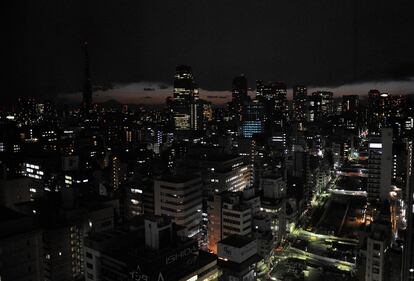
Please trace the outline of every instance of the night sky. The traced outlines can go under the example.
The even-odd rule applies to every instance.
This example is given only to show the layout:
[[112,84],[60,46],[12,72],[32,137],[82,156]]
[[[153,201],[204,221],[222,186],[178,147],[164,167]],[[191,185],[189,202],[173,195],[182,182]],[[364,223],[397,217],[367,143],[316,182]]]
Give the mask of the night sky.
[[242,72],[249,78],[249,86],[253,87],[256,79],[285,81],[290,85],[300,83],[316,86],[333,86],[365,81],[404,80],[414,75],[414,0],[362,0],[254,0],[250,1],[182,0],[115,1],[91,0],[25,0],[13,4],[12,34],[10,42],[12,63],[9,82],[14,97],[25,95],[54,97],[60,93],[81,91],[83,76],[83,58],[82,41],[88,38],[92,76],[95,84],[104,85],[145,81],[164,83],[171,86],[175,65],[188,64],[193,67],[196,79],[201,88],[213,91],[227,90],[231,88],[231,79]]

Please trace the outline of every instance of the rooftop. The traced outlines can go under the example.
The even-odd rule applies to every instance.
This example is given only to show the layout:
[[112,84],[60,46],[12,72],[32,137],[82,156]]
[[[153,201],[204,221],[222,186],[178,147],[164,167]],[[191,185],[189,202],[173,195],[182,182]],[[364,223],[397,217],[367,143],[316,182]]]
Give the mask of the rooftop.
[[201,178],[198,176],[193,174],[189,174],[183,175],[185,174],[182,174],[178,175],[165,175],[155,180],[168,182],[175,183],[183,183],[198,179]]
[[3,207],[0,207],[0,223],[2,223],[13,220],[25,217],[25,215],[21,213],[15,211],[11,209]]
[[224,244],[235,247],[240,248],[245,246],[254,241],[255,239],[248,237],[235,234],[234,234],[220,241],[219,243]]

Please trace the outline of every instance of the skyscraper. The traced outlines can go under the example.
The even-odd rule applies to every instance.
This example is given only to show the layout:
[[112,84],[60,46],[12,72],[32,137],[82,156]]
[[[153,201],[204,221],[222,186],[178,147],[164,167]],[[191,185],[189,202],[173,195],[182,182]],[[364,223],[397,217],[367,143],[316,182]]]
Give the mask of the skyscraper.
[[258,94],[257,99],[265,105],[265,109],[267,124],[270,128],[274,126],[272,125],[283,126],[286,120],[286,115],[287,91],[286,84],[282,82],[271,82],[264,84],[258,81],[257,85],[258,89],[257,88]]
[[188,175],[190,176],[165,176],[159,179],[154,180],[154,209],[156,215],[166,215],[171,217],[176,224],[185,227],[187,232],[188,236],[193,236],[199,233],[200,229],[202,202],[202,181],[200,177]]
[[368,114],[367,118],[368,122],[368,127],[371,132],[379,132],[380,128],[385,126],[389,126],[390,124],[389,120],[391,108],[391,97],[386,93],[381,93],[377,90],[370,90],[368,96]]
[[232,98],[233,116],[235,120],[240,121],[241,119],[243,103],[245,103],[248,99],[249,101],[248,90],[247,81],[246,77],[242,74],[243,75],[238,76],[233,79],[232,88]]
[[286,116],[287,96],[287,88],[285,83],[283,82],[276,82],[274,85],[275,100],[274,101],[274,108],[276,113],[275,118],[275,123],[281,126],[283,126],[286,120]]
[[174,93],[173,93],[175,101],[186,102],[190,102],[194,100],[198,99],[198,89],[195,83],[194,78],[192,72],[192,67],[184,65],[176,66],[176,71],[174,77]]
[[407,168],[408,183],[406,189],[406,220],[407,224],[405,236],[405,241],[403,251],[402,274],[402,281],[413,281],[414,279],[414,221],[414,173],[412,173],[413,162],[414,160],[412,149],[412,142],[409,142],[409,146],[408,150],[409,158]]
[[344,119],[345,127],[349,129],[355,129],[358,121],[359,110],[358,112],[359,106],[359,96],[357,95],[344,95],[342,98],[342,116]]
[[260,201],[259,197],[255,195],[253,189],[245,191],[243,193],[229,192],[217,193],[207,201],[208,209],[208,249],[217,254],[217,243],[222,239],[234,234],[245,236],[250,235],[252,230],[252,215],[258,211],[260,207]]
[[306,115],[307,95],[307,87],[302,85],[298,85],[294,87],[293,92],[293,105],[294,119],[299,122],[302,122],[306,120]]
[[262,100],[261,99],[263,96],[264,92],[264,88],[265,86],[262,80],[257,80],[256,83],[256,99]]
[[[380,281],[387,280],[387,261],[389,258],[389,250],[391,242],[391,226],[389,220],[380,218],[376,218],[371,227],[371,232],[367,238],[366,266],[365,275],[365,281]],[[389,219],[389,213],[388,216]]]
[[344,95],[342,98],[342,113],[351,113],[353,114],[358,113],[359,100],[359,96],[357,95]]
[[262,133],[264,129],[264,107],[262,103],[257,100],[252,100],[254,101],[244,102],[242,110],[242,124],[240,128],[242,136],[246,138],[250,138],[256,133]]
[[332,92],[322,91],[313,92],[309,100],[309,112],[308,121],[313,122],[313,121],[317,121],[330,116],[333,114],[334,107],[333,100],[333,94]]
[[391,184],[392,160],[392,150],[393,136],[391,128],[383,128],[381,131],[381,136],[371,136],[369,141],[368,176],[367,188],[368,194],[368,201],[373,202],[380,200],[383,201],[387,199]]
[[182,65],[176,67],[176,71],[174,77],[174,83],[173,98],[170,102],[170,106],[173,113],[174,125],[174,130],[198,130],[200,123],[200,119],[202,116],[202,107],[199,103],[198,88],[194,80],[191,67],[189,66]]

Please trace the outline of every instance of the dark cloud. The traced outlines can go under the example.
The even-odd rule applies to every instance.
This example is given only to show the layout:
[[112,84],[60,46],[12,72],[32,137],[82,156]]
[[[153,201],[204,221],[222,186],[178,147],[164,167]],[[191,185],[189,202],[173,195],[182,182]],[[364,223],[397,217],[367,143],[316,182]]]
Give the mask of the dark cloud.
[[[142,82],[136,83],[114,85],[113,89],[95,91],[93,98],[95,102],[100,103],[115,100],[120,103],[133,104],[164,104],[167,97],[172,96],[173,90],[172,86],[168,86],[162,83],[156,82]],[[394,94],[414,94],[414,79],[412,76],[410,79],[402,81],[369,82],[349,84],[332,87],[318,87],[310,86],[308,89],[309,93],[319,90],[325,90],[334,92],[335,96],[340,96],[346,94],[353,94],[366,95],[370,89],[377,89],[383,92]],[[217,105],[222,105],[230,101],[231,97],[231,92],[227,91],[200,89],[199,96],[203,99],[211,102]],[[56,101],[60,103],[80,104],[81,100],[81,92],[76,93],[61,93],[56,96]],[[288,98],[292,98],[292,89],[288,88]],[[249,93],[252,97],[255,95],[254,90]],[[161,89],[160,85],[164,86]]]
[[301,83],[324,86],[332,86],[361,81],[403,79],[413,75],[414,56],[412,31],[414,27],[414,1],[408,0],[351,0],[347,1],[317,0],[280,0],[240,1],[218,0],[124,0],[112,1],[90,0],[26,0],[14,4],[16,13],[12,21],[11,56],[13,63],[11,67],[11,77],[8,82],[16,95],[54,95],[60,92],[80,91],[82,85],[83,63],[82,39],[89,38],[91,68],[95,84],[125,83],[141,81],[161,81],[167,85],[171,84],[174,67],[179,64],[189,64],[193,66],[197,81],[201,87],[211,90],[229,89],[232,77],[240,73],[245,73],[252,87],[255,79],[274,80],[285,80],[288,84]]

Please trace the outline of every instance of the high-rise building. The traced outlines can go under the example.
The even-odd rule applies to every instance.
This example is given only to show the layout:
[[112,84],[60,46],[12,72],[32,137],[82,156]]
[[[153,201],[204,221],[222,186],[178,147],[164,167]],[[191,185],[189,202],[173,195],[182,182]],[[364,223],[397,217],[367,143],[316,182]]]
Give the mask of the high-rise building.
[[204,195],[208,196],[225,191],[233,191],[231,192],[241,191],[251,186],[253,179],[252,165],[246,157],[232,154],[227,154],[220,151],[210,150],[212,149],[200,150],[195,149],[188,152],[186,156],[179,162],[180,169],[201,173],[201,176],[203,180],[203,187]]
[[390,214],[388,209],[386,212],[378,215],[378,216],[370,226],[370,232],[367,238],[366,262],[365,279],[367,281],[379,281],[388,280],[387,276],[388,276],[387,266],[390,266],[388,261],[389,257],[389,249],[391,245],[391,237],[392,239],[391,231]]
[[306,121],[307,101],[307,87],[302,85],[298,85],[294,87],[293,92],[293,115],[295,120],[299,122],[303,122]]
[[285,117],[286,112],[287,92],[287,87],[285,83],[283,82],[277,82],[272,86],[274,87],[275,101],[275,110],[278,111],[281,116]]
[[242,123],[240,128],[241,134],[244,138],[252,138],[253,134],[262,133],[264,130],[264,107],[262,103],[257,100],[252,100],[254,101],[249,101],[244,103],[242,107]]
[[165,176],[159,179],[154,179],[154,207],[155,215],[166,215],[172,218],[174,222],[178,225],[185,227],[190,237],[196,235],[200,232],[200,228],[202,207],[202,181],[200,177],[194,176],[174,175],[176,176]]
[[226,281],[256,280],[256,264],[260,258],[257,254],[257,243],[255,239],[238,235],[233,235],[221,240],[218,244],[218,265],[222,272],[221,280]]
[[176,71],[174,77],[174,90],[173,94],[174,100],[182,102],[190,102],[194,100],[198,99],[198,89],[195,83],[194,78],[192,73],[192,69],[190,66],[182,65],[176,67]]
[[383,128],[381,131],[381,136],[371,136],[369,140],[368,172],[367,190],[368,194],[368,201],[374,202],[375,201],[383,201],[387,199],[391,184],[392,175],[393,159],[392,151],[393,137],[392,128]]
[[347,113],[351,113],[353,114],[358,113],[359,103],[359,96],[357,95],[345,95],[343,96],[342,97],[342,112],[343,114]]
[[263,196],[266,198],[278,199],[282,199],[286,197],[287,191],[286,183],[281,175],[264,175],[264,176],[260,178],[260,188],[263,192]]
[[85,240],[85,261],[86,281],[100,280],[105,281],[128,280],[198,280],[203,281],[218,280],[217,258],[215,255],[198,250],[196,240],[185,236],[182,228],[172,223],[168,217],[147,215],[137,217],[130,223],[117,228],[97,233],[92,233]]
[[382,127],[391,125],[390,124],[391,100],[391,96],[386,93],[381,93],[377,90],[370,90],[368,94],[368,114],[367,119],[368,127],[371,133],[379,132]]
[[202,104],[199,103],[198,87],[195,82],[192,72],[192,70],[190,66],[181,65],[176,67],[176,71],[174,77],[174,82],[173,99],[169,100],[169,106],[173,112],[174,129],[179,131],[184,130],[198,130],[200,126],[200,119],[203,113],[203,109]]
[[231,104],[232,110],[231,108],[233,118],[236,122],[240,122],[242,117],[242,112],[243,104],[247,102],[250,98],[248,95],[248,90],[247,81],[246,77],[242,74],[243,75],[238,76],[233,79],[232,88],[232,100]]
[[117,221],[116,218],[119,213],[119,205],[118,200],[106,201],[105,202],[93,200],[84,201],[75,197],[76,192],[75,188],[65,188],[58,192],[50,192],[41,200],[37,200],[21,203],[16,207],[27,215],[34,216],[38,223],[38,227],[43,230],[42,240],[43,246],[43,260],[44,278],[41,279],[46,281],[63,280],[75,280],[83,277],[84,273],[83,259],[84,249],[83,238],[90,232],[97,232],[112,228]]
[[263,103],[265,107],[265,114],[268,125],[270,128],[274,125],[279,126],[279,127],[283,126],[286,120],[287,108],[287,91],[286,84],[282,82],[275,82],[263,83],[258,81],[257,87],[257,99]]
[[332,116],[334,111],[333,93],[332,92],[322,91],[318,91],[313,93],[312,94],[309,98],[309,104],[308,121],[312,122],[321,120],[324,118]]
[[216,254],[217,251],[217,243],[221,240],[233,234],[244,235],[242,236],[250,235],[252,230],[252,216],[260,210],[260,198],[254,194],[254,190],[252,188],[251,190],[247,190],[242,193],[235,193],[227,192],[216,194],[207,202],[208,208],[207,212],[208,218],[208,249]]
[[265,84],[264,84],[262,80],[257,80],[256,83],[256,99],[262,100],[264,93]]
[[342,98],[342,116],[344,119],[345,127],[349,129],[355,129],[357,126],[359,111],[359,96],[357,95],[344,95]]
[[402,268],[402,281],[413,281],[414,279],[414,219],[414,174],[412,170],[414,164],[413,149],[413,144],[410,140],[408,147],[408,153],[407,174],[407,183],[404,198],[405,196],[406,208],[406,231],[404,239],[403,253]]
[[10,280],[25,280],[44,281],[43,262],[44,257],[42,232],[35,224],[33,218],[6,208],[0,208],[1,215],[0,222],[0,274],[1,280],[7,281]]
[[118,156],[113,156],[111,157],[110,170],[110,185],[113,191],[114,190],[115,191],[119,189],[119,187],[123,180],[123,172],[121,160]]

